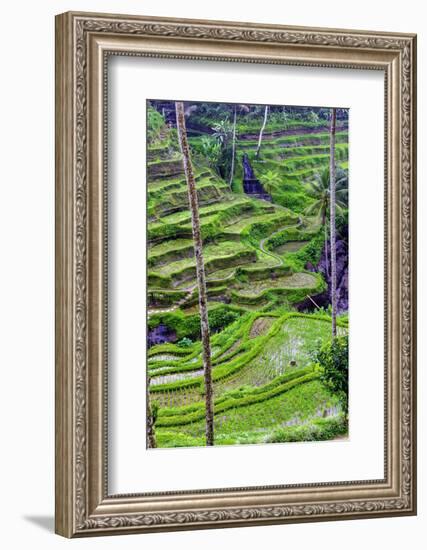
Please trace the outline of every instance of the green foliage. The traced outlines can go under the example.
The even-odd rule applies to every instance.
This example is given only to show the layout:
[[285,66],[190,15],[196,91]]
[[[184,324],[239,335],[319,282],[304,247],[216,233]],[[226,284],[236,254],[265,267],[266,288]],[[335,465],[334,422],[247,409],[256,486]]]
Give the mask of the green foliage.
[[275,431],[265,439],[265,443],[279,443],[305,441],[315,441],[330,440],[343,435],[347,434],[348,428],[348,423],[345,415],[340,415],[327,418],[317,418],[295,427],[287,427],[281,428]]
[[222,305],[214,309],[209,312],[209,327],[212,332],[217,332],[223,329],[238,319],[240,315],[240,311],[232,309],[226,305]]
[[[253,339],[248,336],[253,320],[266,314],[258,313],[243,318],[241,325],[233,325],[236,330],[233,336],[228,336],[225,344],[216,340],[216,334],[212,339],[212,347],[218,343],[221,347],[219,353],[213,358],[212,362],[215,367],[212,374],[215,383],[235,376],[243,370],[256,365],[258,361],[262,365],[274,364],[270,355],[277,346],[281,349],[287,340],[289,344],[294,334],[292,328],[297,321],[298,333],[304,334],[304,338],[298,338],[299,346],[313,340],[314,335],[320,336],[326,331],[329,335],[330,316],[290,312],[286,312],[274,322],[266,333]],[[153,386],[151,392],[162,392],[180,390],[187,388],[203,388],[204,380],[202,376],[196,376]],[[193,361],[199,352],[195,352],[195,354],[187,357],[182,361],[170,362],[168,367],[160,372],[156,369],[152,376],[161,374],[178,373],[197,370],[202,366],[201,355],[198,361]],[[221,355],[224,351],[240,338],[242,343],[234,353]],[[306,365],[310,359],[308,353],[302,348],[299,349],[300,359]],[[289,356],[285,353],[285,365],[293,355],[295,351]],[[341,320],[337,320],[338,325],[341,326]],[[269,312],[269,316],[275,315]],[[282,327],[286,327],[284,333]]]
[[[285,426],[289,436],[294,430],[298,434],[302,426],[312,424],[320,426],[322,430],[317,431],[318,440],[331,439],[339,435],[344,435],[347,430],[346,423],[341,421],[341,415],[338,410],[336,397],[332,396],[319,380],[294,385],[291,389],[264,401],[260,401],[244,406],[228,409],[215,415],[215,445],[263,443],[268,442],[271,436],[277,432],[279,426]],[[176,426],[160,427],[157,432],[166,438],[162,439],[161,446],[173,446],[173,441],[185,436],[187,445],[201,445],[197,441],[204,436],[204,421],[202,419],[196,422]],[[334,423],[341,424],[341,429],[333,429]],[[333,416],[321,418],[328,410]],[[297,435],[291,441],[305,440]],[[236,392],[236,399],[239,399],[238,393],[246,394],[245,389],[240,392]],[[312,440],[317,440],[312,434]],[[195,438],[194,442],[189,438]]]
[[150,106],[148,106],[147,113],[147,129],[148,137],[150,141],[154,141],[159,138],[161,129],[165,126],[165,122],[163,117],[157,110]]
[[219,171],[222,153],[222,148],[221,144],[218,140],[211,136],[202,136],[201,140],[193,141],[192,146],[193,151],[203,156],[211,167],[216,170],[218,174],[221,172]]
[[260,175],[260,179],[263,186],[267,193],[272,194],[274,188],[280,185],[281,181],[281,178],[278,172],[273,170],[268,170],[268,171]]
[[[312,181],[310,183],[310,192],[315,202],[305,211],[307,215],[317,214],[322,219],[322,223],[325,223],[326,217],[328,216],[330,203],[330,178],[329,167],[325,167],[320,173],[316,174]],[[336,172],[336,210],[339,215],[348,205],[348,173],[338,168]]]
[[349,350],[348,336],[338,336],[327,342],[321,344],[312,352],[312,359],[322,367],[323,373],[321,378],[325,385],[333,392],[338,395],[343,407],[343,410],[347,412],[348,408],[348,372]]
[[268,248],[271,250],[287,242],[292,241],[304,241],[311,237],[313,233],[305,231],[299,227],[295,226],[286,228],[272,236],[267,242]]
[[150,404],[150,410],[153,423],[153,426],[156,422],[158,417],[159,407],[158,403],[154,401],[151,403]]
[[186,337],[185,337],[179,341],[178,340],[177,345],[182,348],[187,348],[191,347],[193,343],[191,339]]
[[[193,340],[199,340],[201,336],[200,331],[200,318],[199,314],[187,315],[179,309],[172,312],[168,312],[160,314],[152,315],[149,319],[148,323],[150,328],[153,328],[161,323],[165,325],[170,329],[176,332],[178,342],[184,339]],[[209,319],[209,323],[211,331],[221,330],[234,321],[239,318],[242,312],[239,308],[225,304],[220,305],[210,309],[208,313]]]
[[320,260],[321,254],[324,244],[325,239],[323,231],[319,231],[304,247],[295,253],[294,252],[294,257],[301,262],[304,266],[304,268],[307,263],[311,263],[313,266],[317,265]]
[[[301,376],[296,372],[288,374],[285,382],[275,384],[264,391],[259,391],[259,389],[254,389],[254,391],[239,398],[227,396],[215,401],[214,408],[215,416],[231,409],[235,409],[239,407],[243,407],[268,400],[289,390],[299,385],[313,380],[319,377],[319,373],[312,371]],[[177,414],[173,414],[174,410],[162,409],[163,415],[158,418],[157,425],[161,427],[181,426],[202,420],[205,414],[203,403],[199,403],[201,404],[195,409],[188,411],[186,407],[180,408],[185,410],[176,409]]]

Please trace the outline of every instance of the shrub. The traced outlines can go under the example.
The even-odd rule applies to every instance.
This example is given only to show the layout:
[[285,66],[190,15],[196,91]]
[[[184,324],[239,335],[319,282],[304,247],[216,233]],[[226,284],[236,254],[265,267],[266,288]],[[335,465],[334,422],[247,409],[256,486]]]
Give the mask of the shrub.
[[229,306],[223,305],[209,311],[209,321],[210,331],[215,332],[221,330],[238,319],[240,316],[240,311],[230,308]]
[[147,112],[147,127],[148,137],[150,141],[157,139],[159,136],[161,128],[165,125],[164,119],[160,113],[155,109],[149,106]]
[[311,354],[314,361],[320,365],[323,371],[321,379],[325,385],[339,397],[343,409],[347,414],[348,408],[348,357],[349,353],[348,346],[348,335],[333,338],[332,340],[321,345],[316,349]]
[[314,419],[297,427],[291,426],[278,429],[265,439],[265,443],[279,443],[305,441],[316,441],[329,440],[341,435],[346,435],[348,428],[346,416],[342,414],[337,416],[326,418],[320,418]]
[[185,337],[179,341],[178,340],[177,345],[182,348],[186,348],[191,347],[193,343],[191,339],[186,337]]

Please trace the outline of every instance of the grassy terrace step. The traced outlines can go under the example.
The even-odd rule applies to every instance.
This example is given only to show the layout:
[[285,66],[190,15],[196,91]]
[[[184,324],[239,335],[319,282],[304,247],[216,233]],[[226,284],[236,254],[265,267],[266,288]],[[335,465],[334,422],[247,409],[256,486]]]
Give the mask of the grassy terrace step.
[[208,291],[211,287],[215,287],[219,284],[226,283],[227,295],[231,298],[230,291],[237,278],[244,276],[248,281],[256,281],[278,277],[291,274],[291,267],[283,265],[277,265],[276,259],[271,256],[262,253],[258,251],[256,262],[244,263],[237,266],[216,271],[209,274],[207,278],[207,287]]
[[[302,320],[306,319],[308,323],[319,321],[325,330],[329,331],[330,323],[330,317],[322,315],[314,315],[295,313],[294,312],[285,314],[274,322],[267,334],[258,337],[258,338],[250,340],[250,344],[246,344],[242,345],[242,353],[227,360],[215,366],[212,373],[212,378],[215,383],[235,376],[245,368],[263,352],[269,353],[274,347],[271,342],[275,342],[274,338],[280,333],[278,340],[279,347],[288,333],[282,331],[282,327],[291,320],[295,319]],[[191,379],[157,385],[149,390],[154,396],[156,392],[172,391],[177,390],[177,391],[196,386],[203,387],[204,381],[203,377],[199,376]],[[198,362],[188,365],[178,365],[168,372],[183,372],[187,370],[197,370]],[[346,326],[344,321],[338,318],[337,325],[344,331]],[[263,358],[263,365],[267,361]]]
[[[203,239],[219,237],[222,228],[232,223],[237,218],[247,217],[254,218],[257,211],[268,212],[272,209],[270,204],[259,200],[247,198],[246,196],[229,194],[226,200],[207,206],[200,208],[201,227]],[[183,211],[161,218],[161,222],[151,223],[148,228],[148,235],[149,241],[153,243],[163,241],[172,238],[190,238],[192,234],[191,217],[189,211]],[[292,212],[281,208],[282,218],[292,219]],[[273,214],[265,214],[270,217]]]
[[[318,379],[299,385],[265,401],[227,410],[224,414],[215,415],[214,422],[215,445],[270,443],[290,441],[311,441],[330,440],[347,433],[347,421],[342,413],[336,399]],[[205,446],[205,421],[203,419],[197,422],[181,426],[159,428],[156,432],[157,440],[159,447]]]
[[315,274],[309,273],[294,273],[284,277],[256,281],[252,281],[250,286],[249,284],[237,289],[232,293],[235,298],[255,297],[254,298],[261,296],[266,292],[272,290],[282,290],[284,291],[297,288],[304,288],[310,293],[319,286],[319,279]]
[[[211,197],[216,197],[220,198],[223,194],[224,189],[225,190],[229,191],[225,185],[220,186],[217,182],[210,179],[200,180],[196,186],[199,198],[203,199],[205,194],[210,193]],[[174,202],[178,204],[182,204],[183,206],[188,207],[188,191],[187,186],[179,190],[169,190],[160,198],[160,202],[166,199],[167,200]]]
[[165,241],[148,249],[147,263],[148,267],[165,265],[167,263],[194,256],[194,244],[192,239],[177,239],[173,240]]
[[[289,148],[277,147],[269,148],[261,153],[261,158],[266,159],[271,159],[280,161],[293,160],[302,160],[312,158],[314,158],[319,155],[325,155],[329,157],[329,145],[319,145],[321,146],[305,147],[295,147]],[[336,158],[348,158],[348,143],[336,144]],[[250,159],[255,158],[255,152],[251,152],[247,154]]]
[[[252,261],[256,262],[256,254],[255,250],[250,249],[242,244],[234,242],[223,242],[217,245],[209,245],[204,248],[204,256],[205,270],[207,274],[222,268],[242,264]],[[160,266],[156,266],[157,271],[152,271],[148,273],[149,285],[156,286],[152,284],[159,278],[169,279],[172,285],[176,286],[180,282],[190,279],[194,279],[196,274],[195,257],[186,258]]]
[[[315,125],[307,123],[296,125],[292,128],[284,129],[278,125],[277,128],[273,128],[266,126],[263,136],[265,137],[266,141],[280,137],[308,135],[319,133],[325,133],[329,131],[329,126],[326,124]],[[250,132],[242,132],[238,130],[237,133],[241,142],[246,140],[251,141],[257,140],[259,136],[259,127],[254,133]],[[349,130],[344,124],[337,124],[337,133]]]
[[[267,159],[264,161],[253,162],[254,169],[262,169],[266,165],[271,168],[279,169],[283,174],[292,173],[297,173],[301,170],[305,170],[309,168],[315,168],[318,172],[321,167],[327,165],[329,162],[329,153],[325,154],[320,154],[294,157],[281,160]],[[348,148],[337,148],[336,155],[337,161],[346,161],[348,153]]]
[[[153,289],[148,292],[149,300],[149,307],[152,308],[152,314],[156,313],[156,308],[161,309],[165,307],[175,307],[180,306],[190,309],[194,306],[194,313],[198,313],[199,296],[197,288],[197,281],[191,280],[184,285],[191,288],[187,290],[177,288],[173,289]],[[206,294],[210,306],[212,302],[217,302],[222,303],[222,299],[228,292],[228,286],[221,286],[219,281],[215,286],[211,286],[207,289]]]
[[148,307],[153,308],[162,308],[170,306],[182,300],[188,296],[188,292],[181,290],[150,289],[147,293],[147,299]]
[[[175,184],[166,188],[162,188],[153,192],[149,191],[148,196],[149,200],[156,203],[160,206],[166,201],[175,204],[181,204],[183,208],[188,206],[188,190],[186,185],[179,185],[179,187]],[[203,199],[206,193],[210,192],[211,196],[220,197],[229,194],[229,188],[226,184],[219,182],[211,177],[199,179],[196,185],[199,198]]]
[[[278,317],[277,314],[250,313],[242,317],[222,333],[212,335],[211,342],[211,349],[212,365],[216,365],[229,360],[233,357],[241,353],[254,337],[267,334],[273,324]],[[148,367],[151,376],[155,377],[160,374],[187,373],[196,371],[203,366],[202,359],[202,350],[200,342],[195,342],[191,348],[192,352],[188,353],[184,356],[182,353],[182,349],[178,347],[179,353],[176,352],[177,346],[171,345],[172,344],[157,346],[155,350],[151,348],[150,352],[155,354],[150,360]],[[159,362],[156,358],[159,353],[171,356],[168,360]]]
[[289,241],[283,244],[277,246],[273,248],[274,252],[280,255],[283,255],[290,252],[296,252],[298,251],[310,242],[310,241],[306,240],[303,240],[299,241]]
[[[148,189],[149,193],[155,193],[160,190],[163,193],[167,192],[168,190],[185,188],[187,184],[184,177],[176,178],[178,177],[172,177],[167,179],[156,179],[152,180],[148,179]],[[217,177],[209,170],[204,170],[202,171],[196,171],[195,176],[196,184],[203,180],[211,178],[216,179]]]
[[[260,319],[264,318],[265,314],[257,312],[258,313],[249,313],[241,317],[221,333],[212,335],[211,340],[211,350],[216,349],[217,353],[212,353],[212,364],[215,365],[231,358],[230,354],[232,349],[237,353],[241,344],[249,338],[254,324]],[[149,355],[154,355],[158,353],[172,353],[179,356],[176,360],[168,363],[168,369],[163,371],[168,373],[177,372],[183,372],[196,369],[202,366],[202,349],[201,342],[195,342],[191,348],[191,352],[184,354],[182,350],[179,346],[172,344],[164,344],[150,348]],[[269,314],[269,318],[273,320],[280,318],[278,314]],[[149,371],[159,366],[164,367],[164,362],[160,365],[150,364]],[[236,342],[241,343],[236,348]],[[270,323],[268,330],[272,327]]]
[[153,180],[159,178],[164,178],[176,176],[184,174],[183,169],[183,165],[182,161],[179,157],[178,159],[169,160],[161,160],[154,162],[147,162],[147,180]]
[[164,145],[160,144],[156,146],[149,145],[147,149],[147,162],[155,162],[159,160],[168,160],[175,155],[176,157],[178,154],[176,150],[175,150],[168,144]]
[[[323,133],[318,133],[295,135],[279,137],[272,139],[267,139],[263,138],[262,145],[263,148],[267,148],[272,146],[291,147],[309,146],[318,145],[328,145],[330,138],[329,132],[321,132]],[[239,148],[256,148],[259,140],[241,140],[237,139],[237,144]],[[346,143],[348,140],[348,131],[336,132],[336,143]]]
[[[215,399],[214,406],[214,414],[219,415],[231,409],[236,409],[240,407],[244,407],[265,401],[282,394],[297,386],[319,378],[320,372],[311,366],[304,369],[300,369],[277,378],[265,386],[248,390],[243,394],[228,395]],[[158,417],[156,423],[156,427],[180,426],[203,420],[205,416],[205,404],[201,402],[184,407],[176,408],[163,408],[159,409]]]
[[[304,317],[293,317],[284,322],[275,335],[268,340],[268,344],[263,346],[259,353],[249,361],[235,374],[215,384],[215,395],[219,395],[233,388],[238,388],[244,386],[260,386],[281,375],[295,368],[308,366],[312,361],[309,352],[310,348],[315,344],[318,339],[327,339],[330,335],[330,320],[313,315]],[[346,331],[345,322],[340,317],[338,326],[339,332]],[[290,366],[292,360],[296,362],[296,367]]]
[[[203,218],[220,212],[224,214],[233,209],[236,216],[245,210],[253,210],[254,206],[253,203],[243,196],[229,194],[223,198],[221,205],[210,205],[199,208],[199,215],[203,224]],[[188,209],[167,216],[163,216],[159,222],[151,224],[150,230],[156,230],[157,227],[173,224],[185,224],[191,222],[191,214]]]
[[260,237],[266,236],[264,234],[268,234],[268,231],[273,231],[281,225],[285,225],[295,223],[298,221],[298,217],[288,210],[276,210],[276,213],[260,214],[247,219],[240,219],[233,223],[228,224],[224,232],[226,234],[232,233],[235,234],[249,233],[251,229],[258,230]]
[[[179,191],[164,195],[161,199],[154,200],[149,196],[148,207],[149,216],[155,219],[162,218],[184,210],[188,211],[189,205],[187,188],[183,191]],[[224,196],[220,189],[216,185],[209,183],[198,187],[197,191],[199,206],[207,206],[221,202]]]
[[[182,203],[188,200],[188,190],[186,185],[182,185],[179,183],[174,183],[153,191],[149,187],[148,195],[149,201],[154,201],[161,205],[166,200],[170,202]],[[212,187],[216,189],[218,197],[223,192],[229,189],[224,185],[220,185],[210,177],[197,180],[196,187],[200,195],[200,191],[208,187]]]

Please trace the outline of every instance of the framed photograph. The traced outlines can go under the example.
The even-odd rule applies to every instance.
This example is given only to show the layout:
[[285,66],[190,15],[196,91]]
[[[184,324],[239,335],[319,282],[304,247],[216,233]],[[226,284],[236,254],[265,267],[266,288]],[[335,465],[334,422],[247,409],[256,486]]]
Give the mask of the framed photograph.
[[416,514],[416,244],[415,187],[416,165],[416,35],[68,12],[56,17],[56,533],[68,537],[406,515]]

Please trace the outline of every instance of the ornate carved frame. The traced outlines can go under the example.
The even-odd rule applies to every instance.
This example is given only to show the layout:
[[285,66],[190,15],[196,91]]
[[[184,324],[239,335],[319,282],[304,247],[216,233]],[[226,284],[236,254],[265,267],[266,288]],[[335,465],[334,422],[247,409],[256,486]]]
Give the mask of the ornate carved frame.
[[[416,371],[416,258],[415,175],[416,165],[415,117],[416,101],[416,39],[415,35],[275,26],[228,22],[186,20],[67,12],[56,17],[56,421],[56,532],[65,537],[312,521],[416,514]],[[133,55],[267,63],[373,69],[385,72],[386,262],[386,368],[385,478],[380,480],[273,487],[258,487],[159,494],[108,495],[106,473],[106,330],[104,270],[105,266],[105,166],[106,60],[109,55]]]

